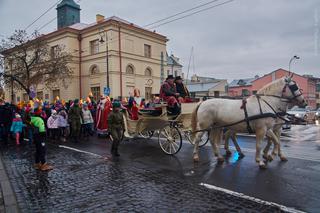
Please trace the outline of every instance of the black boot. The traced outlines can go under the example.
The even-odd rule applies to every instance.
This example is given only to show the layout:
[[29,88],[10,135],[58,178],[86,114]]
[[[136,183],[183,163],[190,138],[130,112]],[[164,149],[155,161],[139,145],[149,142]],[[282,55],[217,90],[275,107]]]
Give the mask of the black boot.
[[120,155],[118,151],[118,148],[115,148],[114,155],[117,157],[121,156]]
[[112,155],[113,155],[117,157],[119,157],[120,156],[118,152],[118,145],[119,143],[114,141],[112,145],[112,150],[113,148]]
[[115,152],[115,148],[114,143],[112,143],[111,152],[111,153],[113,156]]

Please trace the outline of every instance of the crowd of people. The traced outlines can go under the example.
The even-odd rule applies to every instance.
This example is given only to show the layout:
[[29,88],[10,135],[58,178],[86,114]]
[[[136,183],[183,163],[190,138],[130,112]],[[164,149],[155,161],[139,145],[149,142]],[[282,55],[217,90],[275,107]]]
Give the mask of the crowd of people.
[[54,103],[44,102],[38,100],[32,101],[31,99],[28,103],[21,102],[15,105],[7,103],[0,99],[0,136],[2,141],[6,144],[9,138],[13,139],[18,147],[22,143],[26,143],[35,144],[36,149],[35,158],[35,168],[46,171],[53,168],[46,163],[46,140],[60,141],[64,142],[71,141],[75,143],[79,142],[79,137],[88,137],[95,134],[108,133],[111,137],[113,142],[111,150],[111,154],[115,156],[119,156],[118,147],[124,131],[124,122],[121,110],[127,110],[130,119],[135,120],[139,120],[139,110],[144,109],[152,108],[154,104],[160,103],[160,99],[168,103],[168,111],[177,115],[180,111],[180,103],[188,101],[189,93],[186,87],[183,85],[181,77],[174,77],[170,74],[161,87],[159,96],[154,96],[152,100],[146,102],[145,99],[141,98],[139,89],[135,89],[132,95],[130,92],[128,101],[123,101],[113,100],[109,97],[101,96],[99,101],[95,101],[91,93],[85,101],[77,99],[66,102],[56,97]]

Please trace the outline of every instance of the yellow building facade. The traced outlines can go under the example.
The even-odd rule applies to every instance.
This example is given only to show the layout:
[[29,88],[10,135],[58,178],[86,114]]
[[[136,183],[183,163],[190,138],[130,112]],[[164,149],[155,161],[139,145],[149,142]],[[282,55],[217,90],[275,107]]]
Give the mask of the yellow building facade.
[[[106,19],[102,15],[97,15],[97,19],[95,23],[89,25],[80,23],[74,24],[45,35],[45,39],[47,39],[49,46],[53,48],[57,45],[64,45],[66,51],[72,54],[73,58],[69,65],[73,72],[73,77],[65,82],[59,81],[54,88],[47,88],[46,85],[36,85],[37,97],[45,101],[53,101],[57,95],[62,99],[67,100],[87,97],[91,91],[97,100],[107,87],[109,81],[110,96],[115,98],[122,97],[128,97],[130,92],[137,88],[140,90],[141,96],[149,99],[153,93],[159,93],[161,81],[161,70],[165,70],[166,62],[165,58],[166,54],[166,42],[168,41],[166,37],[155,32],[150,31],[114,16]],[[28,95],[23,91],[14,91],[14,102],[17,102],[28,99]],[[5,88],[5,96],[7,101],[11,101],[11,88]]]

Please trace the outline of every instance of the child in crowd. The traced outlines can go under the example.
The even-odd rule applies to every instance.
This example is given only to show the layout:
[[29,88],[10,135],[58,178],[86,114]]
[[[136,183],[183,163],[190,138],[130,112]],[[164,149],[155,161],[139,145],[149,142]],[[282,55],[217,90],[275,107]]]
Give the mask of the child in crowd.
[[69,125],[68,122],[68,116],[65,110],[61,110],[58,114],[57,117],[58,115],[58,128],[60,129],[60,133],[61,139],[64,143],[66,141],[68,130]]
[[122,139],[122,137],[124,130],[124,125],[123,116],[120,110],[121,109],[121,105],[120,102],[116,101],[114,102],[113,103],[113,109],[111,113],[109,114],[108,119],[108,127],[112,138],[113,144],[112,142],[111,154],[114,156],[120,156],[118,151],[118,147]]
[[34,127],[34,131],[33,132],[34,136],[34,140],[36,148],[35,159],[35,168],[39,170],[44,171],[52,170],[54,168],[53,167],[47,164],[46,161],[46,140],[45,142],[46,134],[46,130],[44,121],[42,117],[41,116],[42,111],[40,110],[35,110],[34,116],[29,116],[25,119],[30,125]]
[[50,133],[48,134],[52,137],[51,138],[55,140],[56,139],[59,137],[58,126],[58,118],[56,110],[52,110],[51,115],[48,119],[47,122],[47,126]]
[[21,117],[17,112],[15,115],[15,118],[13,119],[10,131],[15,135],[16,143],[16,145],[19,145],[20,143],[20,137],[23,130],[24,125],[22,121]]
[[93,127],[94,121],[91,113],[89,109],[88,110],[88,106],[85,102],[85,104],[83,104],[82,115],[83,113],[83,121],[84,133],[87,138],[90,134],[92,137],[93,133]]

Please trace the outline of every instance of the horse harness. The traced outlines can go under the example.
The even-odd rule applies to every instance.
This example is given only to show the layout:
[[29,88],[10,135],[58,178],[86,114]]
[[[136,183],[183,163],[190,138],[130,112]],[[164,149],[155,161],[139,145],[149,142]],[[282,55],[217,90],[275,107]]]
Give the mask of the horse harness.
[[[259,105],[259,108],[260,114],[253,116],[248,116],[247,107],[246,108],[247,103],[247,99],[242,99],[242,104],[240,108],[244,110],[245,119],[244,120],[246,123],[248,132],[251,134],[254,133],[254,132],[250,125],[250,121],[256,119],[269,117],[278,118],[286,122],[289,121],[282,117],[289,114],[283,111],[278,112],[265,100],[260,97],[263,96],[269,96],[278,98],[283,99],[287,99],[286,103],[287,102],[289,102],[293,100],[302,95],[301,91],[297,96],[295,92],[299,90],[298,86],[296,84],[290,85],[287,82],[283,89],[282,92],[283,94],[286,90],[286,87],[290,87],[289,88],[293,96],[292,98],[284,98],[283,96],[255,94],[256,97]],[[265,103],[266,103],[269,108],[274,112],[272,113],[263,113],[262,111],[261,104],[261,100]]]
[[[295,82],[293,81],[295,84],[291,85],[290,86],[288,81],[282,90],[282,94],[286,91],[286,87],[290,87],[289,88],[293,96],[292,98],[285,97],[281,96],[271,95],[255,94],[256,97],[259,105],[259,108],[260,114],[251,116],[248,116],[247,105],[246,107],[247,102],[246,98],[242,100],[242,104],[240,108],[244,110],[245,119],[244,117],[244,119],[234,123],[222,126],[212,126],[209,128],[201,130],[197,130],[193,132],[198,132],[209,131],[212,129],[224,128],[232,126],[239,124],[245,121],[247,125],[247,129],[250,134],[254,132],[250,125],[250,121],[251,121],[263,118],[279,118],[285,121],[285,122],[289,121],[282,117],[288,115],[285,111],[281,111],[279,108],[280,112],[276,111],[267,101],[260,97],[262,96],[266,96],[275,97],[281,99],[286,99],[285,103],[286,102],[290,102],[303,94],[301,92],[297,95],[294,93],[299,90],[299,89]],[[266,103],[269,108],[274,112],[272,113],[263,113],[261,105],[261,100],[265,103]]]

